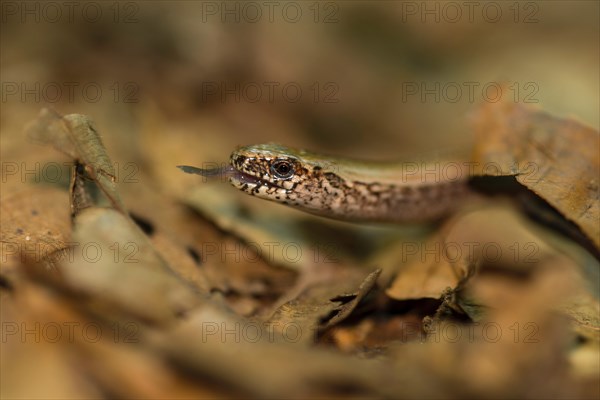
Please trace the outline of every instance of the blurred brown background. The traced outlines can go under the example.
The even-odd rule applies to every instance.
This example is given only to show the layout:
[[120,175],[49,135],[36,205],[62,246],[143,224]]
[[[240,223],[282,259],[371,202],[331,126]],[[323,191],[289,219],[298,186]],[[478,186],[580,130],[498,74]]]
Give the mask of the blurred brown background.
[[477,104],[498,99],[537,104],[558,115],[573,116],[594,127],[599,126],[598,3],[589,1],[477,2],[468,6],[460,2],[279,2],[264,4],[260,2],[79,2],[71,6],[58,3],[4,1],[2,5],[2,157],[6,160],[21,158],[20,127],[46,105],[64,114],[76,112],[90,115],[98,123],[109,150],[144,148],[139,142],[151,128],[161,141],[174,141],[177,134],[195,143],[178,154],[162,154],[172,164],[225,159],[233,145],[272,141],[344,154],[380,158],[397,158],[419,151],[464,148],[471,142],[467,118],[469,110]]

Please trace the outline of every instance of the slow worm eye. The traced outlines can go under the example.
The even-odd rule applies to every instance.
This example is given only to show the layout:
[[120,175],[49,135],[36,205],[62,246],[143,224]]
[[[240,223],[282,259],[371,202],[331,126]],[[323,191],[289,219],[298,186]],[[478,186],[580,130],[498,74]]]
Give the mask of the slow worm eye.
[[271,171],[273,175],[279,179],[288,179],[294,175],[294,169],[292,163],[287,161],[281,160],[274,162],[271,166]]

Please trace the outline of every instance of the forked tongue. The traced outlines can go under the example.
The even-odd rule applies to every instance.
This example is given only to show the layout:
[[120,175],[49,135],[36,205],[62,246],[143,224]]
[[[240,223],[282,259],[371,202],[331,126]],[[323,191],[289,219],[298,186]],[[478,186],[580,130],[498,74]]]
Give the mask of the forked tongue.
[[195,174],[200,175],[204,177],[211,178],[226,178],[233,175],[237,175],[237,171],[230,165],[228,165],[216,168],[211,168],[203,169],[191,166],[181,165],[176,167],[180,169],[184,172],[190,174]]
[[254,177],[247,174],[242,173],[234,168],[233,166],[229,165],[224,166],[216,168],[211,168],[203,169],[191,166],[186,166],[182,165],[180,166],[176,166],[184,172],[190,174],[196,174],[214,180],[219,179],[224,180],[228,178],[233,177],[242,183],[254,183],[258,182],[258,179]]

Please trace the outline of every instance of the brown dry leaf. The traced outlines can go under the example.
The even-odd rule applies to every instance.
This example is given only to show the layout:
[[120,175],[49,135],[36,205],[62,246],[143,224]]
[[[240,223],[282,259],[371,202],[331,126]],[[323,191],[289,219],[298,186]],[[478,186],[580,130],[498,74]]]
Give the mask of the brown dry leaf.
[[167,261],[171,269],[186,282],[193,286],[199,293],[208,295],[210,290],[210,286],[204,270],[199,268],[197,264],[183,246],[170,237],[163,233],[157,232],[150,238],[154,248],[161,258]]
[[[110,393],[114,396],[154,398],[176,397],[181,398],[215,397],[219,393],[201,388],[179,376],[154,353],[142,347],[145,323],[135,319],[117,319],[115,314],[106,314],[107,319],[98,319],[92,310],[56,292],[35,284],[23,285],[14,301],[9,301],[11,313],[2,312],[3,326],[10,327],[10,344],[8,353],[3,352],[3,370],[15,370],[15,376],[27,377],[36,376],[44,381],[54,378],[55,380],[44,385],[42,393],[37,393],[39,385],[20,379],[11,380],[8,385],[2,385],[3,393],[22,392],[34,398],[99,398],[101,393]],[[66,393],[74,384],[77,389],[86,391],[75,395]],[[22,341],[24,332],[28,332],[32,340]],[[29,347],[36,350],[33,354],[23,351]],[[18,315],[14,314],[15,306],[19,311]],[[7,307],[3,303],[3,311],[7,311]]]
[[333,342],[339,350],[348,353],[353,353],[364,354],[370,356],[376,355],[386,357],[385,349],[396,344],[405,344],[415,341],[424,339],[425,335],[422,328],[422,318],[415,314],[410,313],[403,315],[395,315],[385,319],[379,318],[377,316],[367,317],[354,325],[339,325],[327,332],[321,339],[321,343],[326,343]]
[[[102,396],[98,387],[84,376],[81,370],[71,357],[70,345],[75,337],[75,329],[80,330],[84,325],[82,320],[69,312],[64,302],[57,303],[49,291],[28,283],[19,287],[17,296],[3,298],[0,304],[0,318],[2,326],[2,351],[0,351],[0,365],[1,373],[0,397],[9,399],[35,399],[56,398],[67,399],[98,398]],[[89,329],[90,337],[97,332],[93,329]]]
[[355,292],[349,294],[345,293],[329,300],[334,301],[338,301],[342,300],[343,302],[342,306],[336,310],[338,313],[328,320],[327,320],[322,329],[327,329],[339,323],[348,317],[356,308],[359,304],[371,291],[375,287],[377,280],[381,273],[381,269],[377,269],[368,275]]
[[[586,285],[586,281],[597,279],[597,272],[590,274],[589,270],[597,270],[598,262],[578,247],[561,243],[561,238],[533,224],[522,216],[514,207],[501,204],[492,204],[459,215],[447,221],[441,229],[427,241],[414,248],[403,245],[404,249],[415,255],[399,269],[398,275],[386,293],[389,297],[399,300],[417,299],[425,297],[440,298],[447,288],[453,290],[467,282],[474,275],[476,265],[481,271],[496,270],[506,273],[527,276],[548,263],[560,262],[564,270],[569,270],[569,282],[579,287],[580,299],[566,299],[560,309],[567,313],[581,329],[596,336],[598,332],[598,318],[594,315],[598,306],[597,290]],[[445,306],[457,306],[475,321],[481,320],[485,314],[482,305],[488,309],[491,305],[479,298],[474,305],[471,298],[449,296],[450,303]],[[583,295],[588,301],[581,301]]]
[[[436,321],[429,329],[425,342],[396,346],[393,350],[393,358],[414,358],[416,366],[427,366],[440,381],[451,383],[453,397],[484,397],[490,393],[500,398],[519,397],[518,393],[525,393],[532,398],[550,398],[568,396],[578,397],[588,393],[597,393],[598,389],[570,381],[569,374],[573,369],[568,362],[567,351],[573,342],[569,324],[554,312],[555,307],[577,291],[576,286],[570,285],[571,279],[570,272],[560,260],[546,257],[528,279],[515,275],[484,272],[471,280],[466,287],[469,296],[473,296],[490,305],[489,310],[480,321],[467,324],[449,320]],[[597,375],[583,375],[584,382],[590,384],[597,380]]]
[[[154,332],[148,338],[151,345],[175,365],[186,370],[197,381],[217,381],[230,390],[262,398],[305,398],[311,396],[339,393],[339,387],[351,388],[355,395],[371,396],[375,395],[391,398],[413,398],[419,396],[433,397],[438,388],[423,384],[414,385],[416,381],[424,383],[429,375],[427,371],[411,367],[411,359],[402,359],[391,362],[379,360],[363,360],[338,354],[327,349],[309,349],[294,344],[304,342],[298,335],[312,336],[312,332],[298,331],[296,326],[292,326],[280,335],[274,335],[266,329],[262,330],[259,323],[238,317],[211,305],[194,311],[187,320],[168,331]],[[286,365],[282,369],[282,359]]]
[[48,257],[54,253],[66,249],[69,245],[71,229],[68,213],[68,195],[63,191],[49,187],[39,186],[37,187],[30,187],[2,198],[0,217],[0,240],[1,244],[0,257],[2,261],[0,269],[0,274],[4,275],[10,273],[16,272],[20,264],[26,260],[31,260],[35,262],[47,261],[46,268],[52,269],[55,263]]
[[476,115],[476,131],[478,138],[473,161],[480,167],[479,173],[486,175],[516,175],[517,181],[544,199],[569,220],[577,224],[593,243],[600,249],[600,135],[597,131],[572,119],[563,119],[552,116],[540,110],[518,104],[506,103],[486,103]]
[[[132,208],[137,221],[143,220],[148,227],[150,238],[156,248],[169,263],[172,269],[187,280],[196,282],[208,291],[217,291],[224,294],[229,305],[243,315],[253,315],[263,312],[292,286],[297,279],[298,273],[289,269],[273,266],[274,251],[282,252],[283,246],[279,242],[271,242],[269,251],[262,251],[256,241],[244,242],[228,232],[225,232],[198,212],[157,190],[152,190],[152,186],[146,185],[123,197],[127,199],[131,198]],[[162,204],[157,210],[156,204]]]
[[572,318],[577,332],[583,337],[591,340],[600,344],[600,301],[597,296],[589,293],[584,288],[575,295],[559,305],[558,309]]
[[445,227],[445,247],[452,250],[457,259],[462,259],[468,262],[477,261],[485,267],[496,267],[506,269],[510,271],[527,273],[545,258],[553,255],[557,252],[547,244],[543,235],[544,230],[536,226],[522,215],[518,209],[509,204],[492,203],[478,209],[465,213],[450,221]]
[[154,248],[149,240],[130,219],[115,210],[100,208],[88,208],[76,217],[73,235],[72,257],[62,262],[60,267],[67,283],[73,290],[83,292],[97,299],[103,299],[145,319],[160,322],[170,322],[180,314],[192,308],[199,303],[200,297],[189,284],[175,274]]
[[103,191],[114,207],[125,213],[125,208],[117,191],[115,180],[116,175],[114,167],[90,118],[80,114],[73,114],[62,116],[51,110],[43,108],[37,119],[29,123],[26,129],[28,136],[34,140],[46,144],[50,144],[58,150],[66,154],[83,165],[86,172],[97,184],[99,188]]
[[576,287],[569,284],[571,280],[569,268],[560,260],[548,258],[543,261],[529,282],[508,277],[486,276],[476,277],[468,289],[471,295],[490,305],[490,315],[476,325],[479,337],[483,339],[466,349],[463,368],[469,368],[473,371],[470,384],[476,391],[502,390],[515,379],[515,369],[531,382],[549,381],[554,383],[547,386],[538,383],[533,386],[541,393],[535,397],[544,397],[543,392],[555,393],[555,390],[565,390],[564,386],[559,383],[568,367],[566,349],[572,339],[569,332],[570,326],[553,312],[557,305],[574,294]]
[[404,300],[428,298],[438,299],[447,288],[455,288],[466,274],[466,267],[460,264],[458,259],[451,259],[446,252],[446,242],[442,233],[438,231],[425,241],[415,242],[400,242],[395,252],[400,253],[396,262],[402,265],[398,268],[397,275],[386,292],[388,296],[396,300]]
[[179,203],[154,185],[154,181],[145,175],[144,171],[139,171],[138,183],[130,185],[123,185],[119,187],[121,195],[128,207],[131,217],[149,238],[156,250],[169,265],[173,271],[202,293],[208,294],[210,287],[206,271],[207,258],[203,253],[204,247],[196,245],[214,229],[185,206]]
[[[600,306],[598,302],[598,289],[589,283],[597,280],[598,262],[581,248],[562,243],[564,239],[552,232],[541,228],[531,223],[511,207],[491,205],[485,208],[468,213],[455,221],[447,230],[446,241],[461,249],[463,255],[478,261],[481,266],[480,270],[484,273],[488,270],[501,271],[510,275],[526,276],[537,273],[541,269],[555,268],[558,264],[567,284],[578,288],[557,302],[555,309],[562,311],[573,320],[575,329],[584,331],[598,339],[600,338],[600,327],[597,313]],[[462,297],[457,300],[462,309],[476,322],[483,317],[477,307],[471,307],[466,298]],[[485,300],[477,297],[477,302],[488,307],[496,307]],[[596,270],[591,275],[588,270]]]
[[[270,251],[262,251],[255,241],[244,242],[233,235],[221,229],[201,214],[172,197],[172,193],[164,193],[160,187],[156,187],[156,180],[145,175],[145,171],[140,171],[140,181],[144,185],[124,185],[119,189],[130,208],[135,220],[142,226],[157,250],[177,274],[190,281],[202,292],[216,291],[224,295],[228,304],[243,315],[263,314],[281,296],[293,285],[299,273],[289,269],[273,266],[274,251],[279,251],[280,257],[283,250],[282,242],[271,242]],[[292,252],[296,247],[288,245],[291,256],[296,256]],[[178,170],[173,167],[173,173],[179,176]]]
[[[200,298],[189,283],[175,274],[142,231],[129,217],[125,210],[116,187],[114,169],[97,133],[88,117],[76,114],[62,117],[44,108],[37,120],[31,123],[27,129],[30,136],[45,143],[50,143],[75,159],[77,165],[81,164],[111,201],[115,209],[91,207],[90,198],[83,184],[83,175],[78,167],[72,177],[71,188],[73,220],[73,235],[68,254],[61,260],[60,269],[64,276],[64,283],[76,292],[85,293],[92,297],[101,298],[125,311],[156,322],[169,322],[182,313],[198,304]],[[209,286],[201,280],[198,288],[206,294]]]
[[336,279],[305,282],[299,295],[278,308],[268,320],[268,324],[276,330],[281,330],[291,325],[295,327],[301,332],[306,333],[299,338],[299,342],[309,345],[315,342],[317,332],[331,328],[345,319],[354,311],[359,304],[373,289],[381,272],[379,268],[364,278],[364,272],[357,268],[351,268],[339,269],[340,274],[335,274]]

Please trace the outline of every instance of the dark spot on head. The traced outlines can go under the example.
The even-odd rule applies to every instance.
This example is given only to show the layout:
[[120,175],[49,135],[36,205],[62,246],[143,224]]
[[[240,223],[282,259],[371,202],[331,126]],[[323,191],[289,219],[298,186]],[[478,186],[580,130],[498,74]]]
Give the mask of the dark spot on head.
[[238,165],[242,165],[245,161],[247,157],[246,157],[242,155],[238,155],[240,156],[236,156],[234,160],[234,164]]
[[34,209],[35,210],[31,210],[31,214],[35,216],[39,215],[38,214],[38,211]]
[[324,174],[325,177],[331,186],[335,188],[338,188],[342,187],[343,183],[344,183],[342,179],[337,175],[334,173],[329,172]]
[[16,234],[20,235],[23,234],[23,230],[21,228],[17,228],[16,230]]
[[133,220],[143,231],[145,233],[149,236],[150,236],[154,233],[155,229],[152,223],[148,220],[147,219],[133,213],[130,213],[130,216]]

